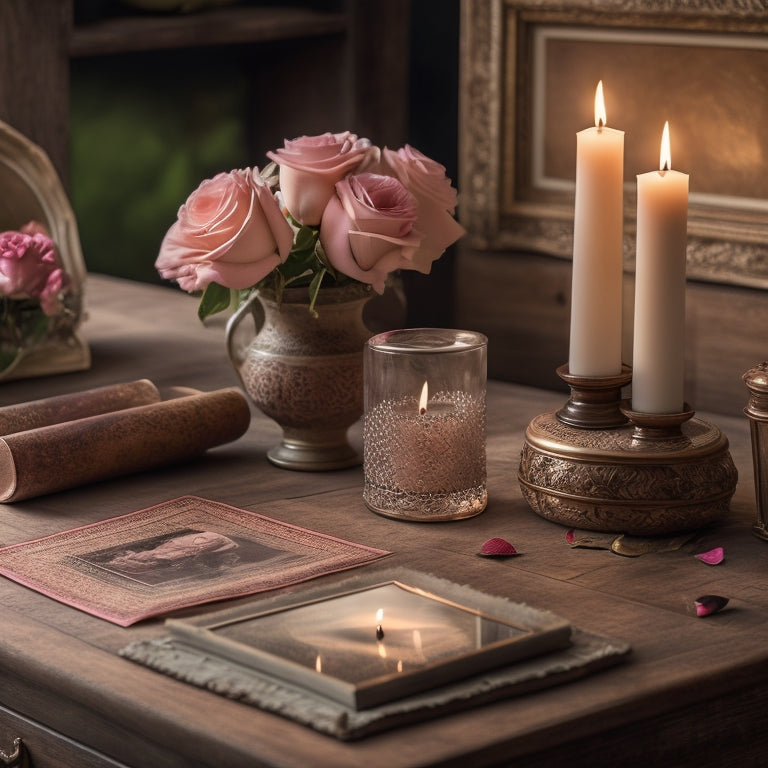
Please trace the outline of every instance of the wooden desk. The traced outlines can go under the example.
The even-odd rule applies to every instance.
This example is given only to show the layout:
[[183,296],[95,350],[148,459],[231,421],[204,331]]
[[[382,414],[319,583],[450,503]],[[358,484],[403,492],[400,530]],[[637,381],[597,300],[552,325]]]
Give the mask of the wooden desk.
[[[125,513],[185,494],[196,494],[397,553],[387,562],[419,569],[557,612],[585,629],[630,641],[634,650],[629,662],[579,681],[345,744],[283,719],[194,688],[119,658],[117,651],[133,640],[165,634],[159,619],[123,629],[63,605],[5,579],[0,579],[0,747],[8,752],[16,735],[28,745],[35,768],[108,766],[246,768],[257,766],[343,766],[510,765],[760,765],[768,758],[768,731],[763,724],[768,696],[768,545],[749,533],[755,510],[747,419],[710,417],[730,438],[740,478],[730,517],[714,530],[702,534],[698,552],[722,544],[728,557],[720,566],[704,566],[688,550],[627,559],[603,550],[569,549],[564,529],[534,516],[520,496],[516,475],[523,430],[533,415],[562,405],[563,395],[492,382],[489,388],[489,506],[481,516],[457,523],[415,524],[385,519],[368,512],[361,501],[362,470],[307,475],[278,469],[266,462],[265,451],[277,438],[278,428],[257,412],[247,436],[189,465],[111,481],[3,507],[0,511],[0,545],[12,544]],[[195,319],[195,301],[179,292],[95,277],[89,282],[90,318],[85,329],[94,353],[92,371],[0,386],[4,404],[143,376],[162,386],[183,385],[212,389],[237,383],[225,356],[222,324],[203,329]],[[492,536],[507,537],[523,555],[503,562],[476,557],[481,542]],[[692,600],[709,592],[730,597],[728,609],[704,620],[694,617]]]

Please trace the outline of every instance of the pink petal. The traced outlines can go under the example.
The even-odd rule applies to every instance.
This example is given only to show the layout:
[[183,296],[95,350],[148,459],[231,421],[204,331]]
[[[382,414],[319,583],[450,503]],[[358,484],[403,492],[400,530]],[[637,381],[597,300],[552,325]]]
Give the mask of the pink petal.
[[480,554],[487,556],[513,556],[519,554],[509,542],[502,538],[494,537],[483,543]]
[[723,547],[717,547],[706,552],[694,555],[696,558],[709,565],[717,565],[723,562],[725,556]]
[[724,608],[729,602],[728,598],[715,595],[707,595],[695,599],[696,613],[698,617],[705,617],[713,614]]

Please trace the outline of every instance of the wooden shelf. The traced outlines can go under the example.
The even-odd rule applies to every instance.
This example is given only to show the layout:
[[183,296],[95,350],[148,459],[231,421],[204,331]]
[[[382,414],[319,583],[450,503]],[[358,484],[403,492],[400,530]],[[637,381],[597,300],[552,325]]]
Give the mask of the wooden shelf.
[[[249,140],[254,147],[274,146],[282,137],[302,133],[321,133],[330,127],[353,126],[357,134],[374,137],[379,143],[397,147],[405,143],[409,74],[410,0],[253,0],[186,13],[149,13],[109,0],[4,0],[0,2],[0,118],[46,151],[66,188],[69,176],[69,144],[71,60],[100,67],[124,56],[141,59],[144,71],[162,67],[186,51],[199,59],[200,65],[214,73],[219,63],[216,56],[209,63],[206,53],[230,45],[233,50],[230,63],[245,68],[249,95],[246,103]],[[291,96],[296,83],[302,84],[301,99]],[[381,36],[386,29],[386,46],[372,46]],[[269,99],[269,119],[260,111]]]
[[75,26],[69,42],[69,56],[84,57],[163,49],[174,49],[228,44],[249,43],[347,34],[349,21],[345,14],[321,12],[298,7],[259,7],[213,9],[190,14],[115,17]]

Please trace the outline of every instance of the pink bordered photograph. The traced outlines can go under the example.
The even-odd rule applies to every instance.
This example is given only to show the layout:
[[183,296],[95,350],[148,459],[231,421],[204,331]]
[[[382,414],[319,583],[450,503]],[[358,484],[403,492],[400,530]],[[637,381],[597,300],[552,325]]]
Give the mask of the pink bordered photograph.
[[269,518],[261,514],[193,496],[185,496],[133,513],[35,540],[0,549],[0,574],[63,603],[122,626],[187,607],[264,592],[376,561],[390,552],[361,545]]

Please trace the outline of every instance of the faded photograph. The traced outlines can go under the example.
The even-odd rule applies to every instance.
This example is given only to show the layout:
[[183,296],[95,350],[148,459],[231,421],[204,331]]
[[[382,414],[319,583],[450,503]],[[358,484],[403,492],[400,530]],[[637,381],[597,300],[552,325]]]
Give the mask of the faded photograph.
[[82,555],[78,559],[90,565],[148,585],[160,585],[172,581],[205,579],[221,573],[244,567],[250,568],[289,554],[285,551],[246,539],[228,536],[211,530],[198,530],[186,528],[166,534],[136,541]]

